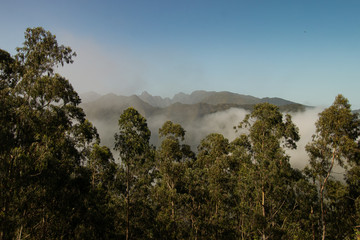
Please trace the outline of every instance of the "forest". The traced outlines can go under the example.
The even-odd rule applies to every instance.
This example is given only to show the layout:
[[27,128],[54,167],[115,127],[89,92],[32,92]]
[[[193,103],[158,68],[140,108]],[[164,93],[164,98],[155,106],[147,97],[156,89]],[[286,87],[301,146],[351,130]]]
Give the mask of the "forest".
[[[296,149],[300,137],[298,128],[293,122],[290,114],[283,113],[277,106],[267,103],[258,103],[234,129],[239,136],[231,142],[221,134],[213,132],[200,141],[196,152],[184,142],[186,131],[180,124],[166,120],[158,131],[160,145],[156,147],[150,144],[151,133],[146,120],[135,108],[129,107],[118,118],[118,130],[114,134],[114,150],[102,145],[96,128],[87,118],[80,104],[81,100],[69,81],[57,72],[58,67],[72,63],[76,53],[69,47],[58,44],[56,36],[40,27],[26,29],[23,46],[16,48],[17,54],[13,56],[0,48],[0,239],[206,239],[357,239],[360,235],[360,120],[345,97],[339,94],[331,105],[319,114],[313,138],[306,146],[308,165],[302,170],[292,168],[286,149]],[[344,175],[335,175],[334,165],[344,168]],[[119,154],[119,159],[113,158],[113,153]]]

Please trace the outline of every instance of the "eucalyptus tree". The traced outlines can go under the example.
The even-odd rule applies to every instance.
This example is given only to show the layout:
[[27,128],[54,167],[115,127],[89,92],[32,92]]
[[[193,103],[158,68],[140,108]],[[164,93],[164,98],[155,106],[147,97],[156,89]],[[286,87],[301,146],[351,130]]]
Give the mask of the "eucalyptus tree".
[[242,134],[230,143],[230,155],[232,166],[233,176],[232,176],[235,187],[233,194],[233,207],[232,211],[235,217],[233,226],[237,236],[240,239],[250,239],[257,235],[257,226],[256,211],[258,204],[254,195],[255,184],[256,182],[255,166],[252,161],[252,147],[247,135]]
[[58,44],[55,36],[41,28],[28,28],[25,33],[25,40],[22,47],[17,48],[17,53],[13,58],[5,51],[0,51],[0,62],[1,126],[0,137],[1,145],[0,149],[1,179],[1,231],[0,235],[1,239],[20,238],[24,237],[34,239],[57,238],[75,238],[76,234],[86,223],[82,222],[79,210],[83,206],[89,180],[85,166],[88,159],[88,154],[93,143],[99,141],[94,127],[86,121],[84,112],[79,106],[80,98],[67,79],[54,71],[57,67],[72,62],[75,55],[71,48]]
[[319,187],[320,206],[321,226],[321,238],[325,239],[327,235],[327,220],[326,213],[328,209],[326,205],[327,189],[330,178],[336,163],[341,167],[345,167],[349,164],[354,163],[358,160],[359,149],[358,140],[360,133],[360,121],[357,114],[353,113],[351,110],[351,106],[346,98],[339,94],[331,106],[320,113],[318,121],[316,123],[316,131],[312,141],[306,146],[306,150],[310,158],[308,166],[306,170],[309,176],[315,180]]
[[348,221],[349,221],[351,227],[354,235],[359,236],[360,234],[360,228],[359,230],[360,222],[360,166],[358,161],[351,169],[347,171],[346,175],[347,191],[346,201],[344,205],[349,208],[349,210],[350,214],[346,216]]
[[231,226],[231,222],[230,201],[233,189],[229,159],[229,141],[222,134],[212,133],[207,136],[203,139],[198,147],[198,153],[197,158],[192,167],[190,176],[191,182],[188,183],[189,192],[192,198],[191,215],[193,230],[192,237],[200,239],[232,239],[234,236]]
[[13,234],[16,228],[16,222],[13,205],[14,192],[15,184],[17,185],[16,179],[13,175],[13,162],[11,159],[11,151],[15,146],[13,130],[15,119],[15,114],[13,109],[17,107],[16,104],[15,97],[12,92],[13,86],[12,75],[14,74],[13,69],[13,64],[15,61],[8,52],[0,49],[0,126],[1,124],[0,133],[0,161],[1,166],[0,169],[1,173],[0,178],[0,201],[1,205],[0,224],[1,231],[0,234],[0,239],[10,238]]
[[91,184],[93,188],[103,188],[101,187],[109,188],[112,183],[115,173],[116,168],[113,156],[109,148],[105,146],[101,146],[96,143],[92,147],[87,165],[91,172]]
[[[285,153],[285,148],[296,149],[296,142],[299,140],[298,129],[292,121],[290,115],[283,116],[278,107],[267,103],[255,105],[253,112],[245,117],[238,127],[247,129],[248,133],[241,136],[241,142],[240,146],[245,146],[251,158],[246,157],[248,169],[248,173],[240,177],[239,181],[253,182],[252,194],[248,195],[256,204],[251,204],[252,208],[250,212],[253,216],[254,224],[250,230],[253,234],[252,238],[257,237],[264,239],[275,238],[280,238],[287,235],[286,226],[286,217],[290,210],[294,208],[295,202],[291,185],[293,180],[294,174],[289,162],[289,157]],[[249,208],[249,205],[245,207]]]
[[154,195],[156,201],[157,223],[158,221],[157,231],[162,238],[177,239],[182,239],[187,238],[190,230],[188,213],[188,209],[186,204],[189,198],[188,190],[184,180],[187,169],[194,159],[195,155],[190,149],[189,145],[183,143],[185,136],[185,131],[181,126],[170,121],[166,121],[159,130],[159,136],[163,139],[156,153],[156,164],[158,172],[158,177]]
[[152,222],[153,215],[150,204],[150,196],[153,180],[153,174],[155,165],[154,160],[154,150],[149,142],[151,133],[147,125],[146,119],[135,109],[131,107],[123,111],[118,122],[119,130],[115,135],[115,148],[119,153],[122,171],[120,170],[126,186],[121,196],[125,207],[125,239],[144,238],[149,238],[151,228],[149,227]]

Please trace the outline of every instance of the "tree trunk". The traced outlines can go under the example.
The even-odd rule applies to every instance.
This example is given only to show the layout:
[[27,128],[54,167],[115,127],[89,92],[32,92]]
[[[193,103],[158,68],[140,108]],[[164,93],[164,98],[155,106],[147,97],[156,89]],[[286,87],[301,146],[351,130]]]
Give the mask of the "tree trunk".
[[326,234],[326,223],[325,218],[324,201],[324,192],[325,186],[330,175],[333,167],[336,154],[336,150],[334,148],[330,167],[324,180],[321,186],[320,191],[320,196],[321,210],[321,214],[322,232],[322,240],[325,240]]
[[[9,169],[6,173],[6,183],[4,184],[6,189],[3,190],[4,197],[4,201],[2,209],[4,216],[3,220],[4,220],[1,225],[0,240],[4,239],[5,240],[9,238],[10,234],[10,228],[8,227],[9,223],[8,219],[10,206],[9,207],[12,198],[13,192],[13,185],[14,187],[13,178],[13,171],[14,159],[13,155],[10,155],[10,164]],[[7,192],[10,194],[5,194]]]
[[126,216],[126,240],[129,240],[129,225],[130,227],[129,220],[129,214],[130,208],[129,203],[130,205],[129,201],[130,197],[129,196],[129,174],[130,174],[129,170],[129,166],[127,166],[127,173],[126,190],[127,195],[126,198],[126,207],[127,211]]
[[95,171],[93,168],[92,177],[92,186],[94,189],[95,183]]
[[171,218],[174,223],[175,219],[175,211],[174,206],[174,202],[172,199],[171,204],[172,209],[171,212],[172,210],[172,214]]
[[[264,218],[264,220],[266,216],[265,207],[265,196],[264,187],[262,187],[262,215]],[[263,228],[262,235],[262,239],[265,240],[266,240],[265,229],[266,228]]]
[[321,207],[321,215],[322,231],[322,240],[325,240],[326,232],[326,226],[324,209],[323,196],[323,190],[324,184],[321,189],[320,199]]
[[170,188],[171,198],[171,218],[172,222],[175,222],[175,206],[174,199],[176,199],[176,196],[173,196],[175,185],[174,187],[174,183],[168,183],[168,187]]
[[[313,240],[315,240],[315,226],[313,222],[312,223],[312,234]],[[311,209],[311,214],[310,212],[311,216],[312,217],[314,213],[313,208],[312,206]]]
[[21,225],[18,235],[17,240],[21,240],[22,236],[23,225],[21,223]]

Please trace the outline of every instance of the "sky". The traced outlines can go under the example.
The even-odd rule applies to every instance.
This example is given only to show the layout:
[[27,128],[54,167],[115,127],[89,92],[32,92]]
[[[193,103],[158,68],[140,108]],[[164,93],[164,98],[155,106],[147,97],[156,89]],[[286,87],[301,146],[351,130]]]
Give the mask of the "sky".
[[195,90],[228,91],[260,97],[277,97],[312,106],[330,106],[339,92],[348,98],[354,109],[360,108],[360,22],[360,1],[345,0],[282,0],[149,0],[116,0],[112,1],[76,0],[49,1],[45,0],[0,0],[0,48],[16,55],[15,48],[21,46],[26,28],[40,26],[56,35],[58,42],[72,48],[78,54],[73,64],[57,70],[67,77],[79,93],[93,91],[103,94],[110,92],[125,95],[139,94],[143,91],[164,97],[170,97],[179,92],[190,93]]

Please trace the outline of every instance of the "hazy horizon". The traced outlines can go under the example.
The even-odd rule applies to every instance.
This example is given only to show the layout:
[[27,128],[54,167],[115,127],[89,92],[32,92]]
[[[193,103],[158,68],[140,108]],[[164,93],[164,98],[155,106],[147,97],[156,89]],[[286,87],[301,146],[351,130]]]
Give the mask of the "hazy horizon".
[[210,91],[229,91],[259,97],[277,97],[307,105],[318,106],[330,106],[338,93],[343,94],[356,109],[360,109],[360,95],[358,91],[360,84],[360,71],[358,65],[360,53],[360,28],[359,1],[264,1],[253,1],[245,0],[224,2],[208,0],[190,1],[139,0],[131,1],[68,1],[55,2],[40,0],[31,1],[19,0],[14,1],[4,0],[2,4],[0,18],[0,30],[2,34],[0,47],[12,54],[16,53],[15,48],[22,45],[25,28],[41,26],[55,34],[60,44],[68,45],[78,54],[73,64],[60,69],[60,73],[67,77],[78,92],[96,91],[102,94],[110,92],[121,95],[139,94],[143,91],[163,97],[170,97],[179,92],[189,93],[198,89]]
[[[196,89],[189,92],[186,92],[180,91],[171,95],[166,95],[164,96],[152,94],[152,93],[146,90],[141,91],[143,92],[137,93],[127,93],[123,94],[109,91],[111,92],[100,93],[96,91],[91,90],[91,91],[80,92],[78,93],[80,97],[86,96],[87,98],[88,94],[96,94],[100,96],[104,96],[109,94],[113,94],[119,96],[124,96],[129,97],[134,95],[139,96],[143,93],[145,92],[149,94],[154,97],[160,97],[163,99],[173,99],[177,94],[181,94],[182,93],[188,95],[192,94],[193,92],[200,91],[205,91],[207,90],[200,89]],[[250,96],[261,99],[264,98],[279,98],[299,104],[301,104],[307,107],[311,107],[321,109],[328,107],[332,104],[335,99],[336,95],[334,97],[332,101],[327,104],[315,105],[301,103],[307,101],[303,101],[297,102],[290,99],[283,98],[279,96],[261,96],[261,97],[254,95],[248,94],[244,94],[240,92],[236,92],[228,90],[220,91],[212,90],[214,91],[207,91],[210,92],[228,92],[243,95]],[[351,107],[352,105],[352,110],[360,110],[360,108],[356,108],[350,101]],[[82,99],[82,103],[85,103],[89,102],[88,99]]]

